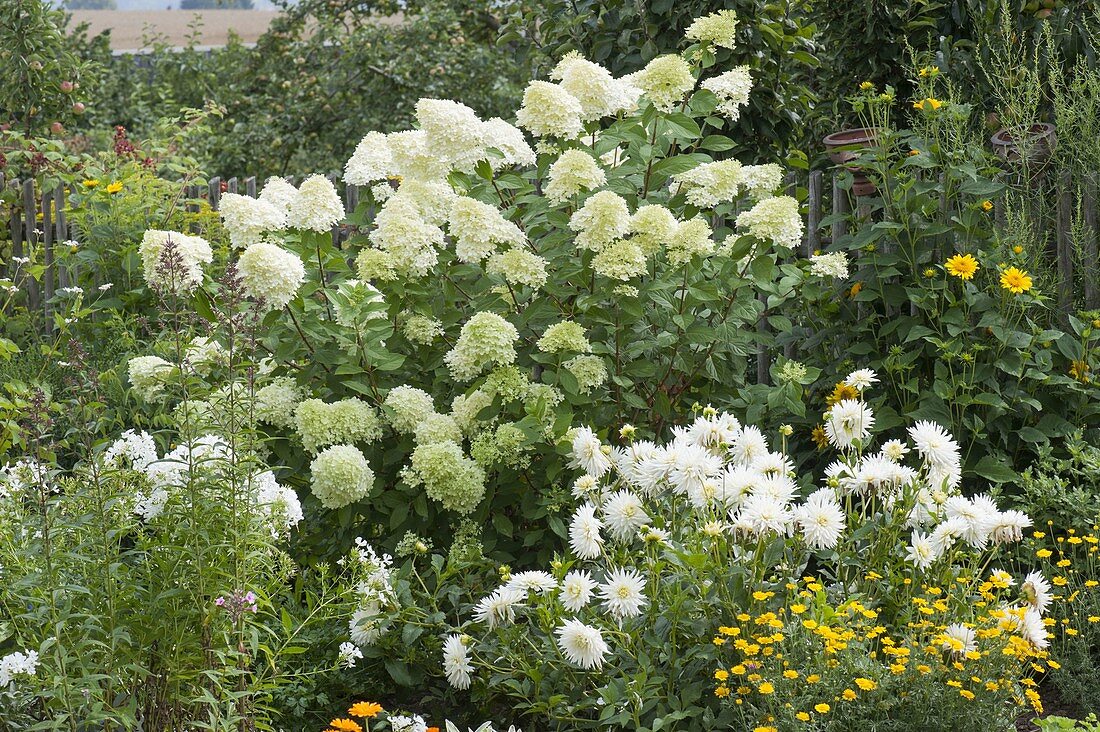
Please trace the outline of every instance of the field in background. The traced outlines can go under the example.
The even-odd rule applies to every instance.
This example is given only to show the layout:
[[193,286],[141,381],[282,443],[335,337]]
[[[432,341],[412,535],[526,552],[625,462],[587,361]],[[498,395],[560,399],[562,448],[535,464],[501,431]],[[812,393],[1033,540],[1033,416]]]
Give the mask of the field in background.
[[90,36],[106,30],[111,30],[111,48],[118,51],[134,51],[148,47],[143,38],[151,34],[160,35],[171,46],[187,45],[191,25],[197,16],[201,17],[202,23],[199,46],[220,46],[226,43],[232,30],[246,43],[256,42],[277,15],[278,11],[232,10],[210,10],[196,11],[162,10],[158,11],[72,11],[72,26],[87,22]]

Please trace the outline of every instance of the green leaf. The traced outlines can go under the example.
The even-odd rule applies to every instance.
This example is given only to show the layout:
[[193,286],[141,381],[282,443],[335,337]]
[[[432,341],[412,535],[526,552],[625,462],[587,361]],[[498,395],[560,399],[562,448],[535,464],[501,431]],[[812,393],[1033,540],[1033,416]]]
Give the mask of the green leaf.
[[1019,478],[1018,474],[1005,464],[992,456],[986,455],[971,469],[974,473],[994,483],[1006,483],[1015,481]]

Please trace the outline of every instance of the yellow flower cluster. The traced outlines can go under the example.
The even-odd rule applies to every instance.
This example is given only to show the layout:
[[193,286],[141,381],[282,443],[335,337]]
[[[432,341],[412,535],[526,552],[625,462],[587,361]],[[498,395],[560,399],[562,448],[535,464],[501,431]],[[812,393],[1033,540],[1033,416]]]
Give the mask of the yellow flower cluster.
[[[852,599],[833,608],[824,602],[821,583],[810,577],[786,587],[793,590],[790,600],[778,609],[738,613],[731,624],[721,626],[713,642],[733,655],[730,663],[714,670],[714,695],[748,711],[774,709],[777,702],[799,721],[807,724],[847,703],[865,703],[865,697],[876,694],[905,696],[916,684],[934,684],[966,701],[1010,701],[1042,709],[1031,675],[1059,667],[1046,650],[1038,648],[1019,634],[1024,612],[1011,606],[1019,591],[1010,575],[995,570],[985,579],[960,574],[950,584],[912,587],[913,595],[892,620],[886,621],[882,610],[863,599]],[[960,608],[975,608],[975,613],[958,623]],[[763,717],[765,728],[777,720]]]

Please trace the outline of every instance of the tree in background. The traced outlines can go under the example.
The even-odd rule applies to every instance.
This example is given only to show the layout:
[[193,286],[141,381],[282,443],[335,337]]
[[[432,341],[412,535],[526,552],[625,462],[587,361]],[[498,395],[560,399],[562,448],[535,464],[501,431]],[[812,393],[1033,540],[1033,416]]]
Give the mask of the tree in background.
[[0,4],[0,76],[0,123],[28,136],[63,133],[65,124],[84,113],[85,109],[80,83],[88,68],[72,50],[60,28],[64,26],[64,13],[50,8],[40,0],[6,0]]
[[317,170],[339,171],[365,133],[371,130],[389,131],[410,126],[416,101],[422,96],[462,100],[486,117],[511,115],[518,104],[526,71],[525,54],[495,45],[501,21],[495,4],[486,0],[424,0],[399,7],[394,3],[308,0],[287,6],[253,48],[232,39],[225,47],[208,52],[194,42],[180,50],[160,42],[151,54],[104,59],[113,66],[97,88],[96,126],[105,129],[122,124],[139,136],[152,128],[158,118],[211,103],[225,110],[223,117],[212,125],[211,134],[194,142],[193,151],[213,174],[271,176]]

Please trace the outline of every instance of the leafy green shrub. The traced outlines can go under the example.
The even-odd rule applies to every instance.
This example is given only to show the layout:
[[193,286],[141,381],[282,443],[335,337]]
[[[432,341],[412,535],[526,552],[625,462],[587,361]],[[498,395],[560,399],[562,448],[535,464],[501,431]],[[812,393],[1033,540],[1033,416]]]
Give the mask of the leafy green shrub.
[[[285,551],[287,537],[301,519],[301,507],[293,490],[280,485],[259,460],[258,436],[242,418],[254,353],[241,325],[248,322],[231,278],[217,294],[226,352],[206,350],[206,355],[222,364],[233,387],[222,404],[226,420],[213,435],[183,413],[178,429],[161,436],[175,445],[163,451],[151,434],[128,430],[110,444],[95,442],[103,423],[102,385],[78,346],[70,346],[69,361],[62,363],[67,389],[50,399],[41,390],[32,392],[19,418],[27,450],[0,472],[0,569],[7,580],[0,591],[6,660],[0,663],[6,688],[14,666],[16,684],[0,700],[0,717],[12,727],[76,731],[91,723],[101,729],[130,729],[139,723],[160,729],[202,727],[226,731],[268,722],[272,694],[299,674],[307,677],[333,668],[347,654],[330,640],[318,667],[290,666],[288,659],[305,651],[299,637],[312,626],[348,616],[365,566],[353,558],[337,573],[326,566],[298,569]],[[160,370],[156,389],[194,389],[211,364],[196,357],[168,375]],[[169,247],[158,270],[169,277],[180,265]],[[66,443],[79,462],[62,462],[58,452]],[[290,577],[300,573],[297,596],[291,597]],[[179,301],[170,296],[165,304],[171,314]],[[66,423],[53,420],[57,412],[68,412]]]
[[[933,66],[914,76],[919,89],[912,102],[912,129],[899,131],[889,123],[896,93],[868,87],[853,99],[863,127],[876,128],[875,142],[851,165],[877,185],[876,194],[859,198],[854,214],[829,217],[823,225],[846,219],[849,233],[829,244],[829,253],[847,263],[837,279],[819,281],[801,291],[806,301],[819,304],[807,310],[791,340],[799,342],[809,365],[823,365],[826,384],[837,383],[855,359],[864,359],[883,375],[898,411],[880,410],[883,426],[898,424],[906,414],[947,423],[963,443],[964,473],[996,482],[1012,482],[1043,445],[1054,443],[1097,420],[1096,386],[1088,375],[1096,360],[1100,335],[1093,312],[1062,315],[1054,296],[1063,285],[1048,249],[1035,236],[1028,203],[1006,190],[1000,170],[978,142],[971,105],[962,102]],[[998,205],[1007,210],[1002,224],[995,213]]]
[[795,199],[778,195],[783,173],[777,164],[749,165],[714,158],[736,144],[711,129],[714,117],[738,113],[750,83],[740,67],[720,76],[709,72],[713,41],[655,59],[641,73],[620,79],[574,54],[566,57],[551,75],[561,83],[531,82],[517,117],[539,139],[537,155],[520,130],[499,119],[483,121],[462,104],[425,98],[417,105],[419,130],[366,136],[346,168],[349,183],[372,186],[350,220],[355,229],[344,250],[334,248],[330,232],[344,212],[328,181],[314,175],[296,191],[281,180],[269,181],[259,199],[223,197],[222,216],[233,241],[247,246],[236,263],[248,292],[272,309],[260,338],[285,388],[279,415],[261,417],[271,428],[273,456],[293,474],[306,477],[323,507],[337,509],[333,528],[313,551],[331,552],[333,534],[344,542],[362,515],[390,540],[428,524],[434,539],[446,536],[445,522],[466,514],[492,525],[485,546],[503,559],[527,561],[550,551],[542,518],[556,510],[563,459],[557,441],[580,413],[593,420],[664,420],[697,400],[723,403],[744,382],[764,293],[776,307],[792,295],[787,282],[802,270],[782,260],[803,229]]
[[[52,134],[60,135],[67,123],[84,113],[87,90],[80,89],[81,82],[88,69],[68,45],[61,30],[63,13],[40,0],[12,0],[0,6],[0,62],[6,70],[5,82],[0,88],[0,124],[19,131],[28,136]],[[8,169],[7,175],[17,177],[21,171]]]

